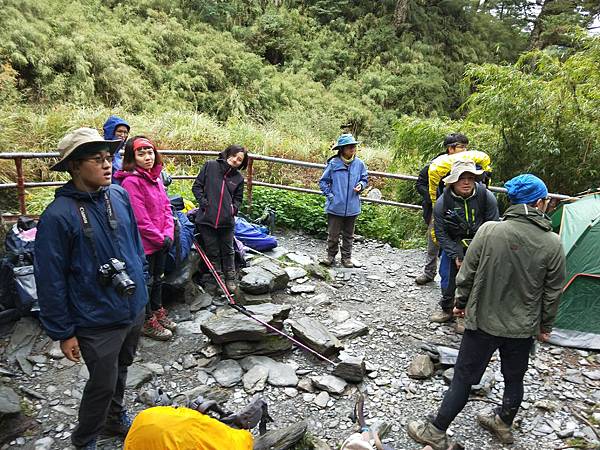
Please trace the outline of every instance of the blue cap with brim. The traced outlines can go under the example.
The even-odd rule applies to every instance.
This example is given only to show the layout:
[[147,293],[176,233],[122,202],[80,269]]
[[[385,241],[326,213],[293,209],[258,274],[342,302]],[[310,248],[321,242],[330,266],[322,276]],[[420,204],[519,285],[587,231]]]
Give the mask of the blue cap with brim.
[[335,145],[332,149],[333,150],[349,145],[357,145],[359,142],[355,140],[355,139],[352,134],[348,133],[346,134],[342,134],[338,139]]
[[521,174],[506,182],[504,186],[507,190],[510,202],[513,204],[530,204],[536,202],[537,200],[546,198],[548,194],[547,188],[544,182],[539,178],[531,174]]

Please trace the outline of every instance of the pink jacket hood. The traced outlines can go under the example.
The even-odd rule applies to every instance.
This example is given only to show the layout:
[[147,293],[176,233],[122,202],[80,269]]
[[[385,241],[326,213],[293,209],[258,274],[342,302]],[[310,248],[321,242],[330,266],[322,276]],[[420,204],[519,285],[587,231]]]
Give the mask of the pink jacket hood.
[[165,237],[174,238],[174,221],[170,203],[160,177],[162,165],[157,165],[148,171],[137,166],[134,171],[130,172],[120,170],[114,174],[114,178],[120,181],[122,187],[128,192],[141,237],[145,254],[148,255],[160,250],[164,243]]

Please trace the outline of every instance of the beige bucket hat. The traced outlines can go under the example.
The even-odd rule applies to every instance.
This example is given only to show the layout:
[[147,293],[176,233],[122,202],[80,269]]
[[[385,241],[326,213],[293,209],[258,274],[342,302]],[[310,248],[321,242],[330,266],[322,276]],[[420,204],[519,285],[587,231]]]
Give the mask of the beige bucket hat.
[[447,185],[457,182],[461,175],[466,172],[471,173],[477,176],[483,174],[484,170],[478,170],[474,162],[470,161],[455,161],[452,166],[450,174],[441,180]]
[[116,151],[122,142],[121,140],[104,140],[96,129],[86,127],[82,127],[67,134],[61,139],[58,145],[58,150],[60,154],[59,161],[50,169],[54,171],[67,171],[67,161],[73,159],[74,156],[79,156],[88,152],[107,151],[112,154]]

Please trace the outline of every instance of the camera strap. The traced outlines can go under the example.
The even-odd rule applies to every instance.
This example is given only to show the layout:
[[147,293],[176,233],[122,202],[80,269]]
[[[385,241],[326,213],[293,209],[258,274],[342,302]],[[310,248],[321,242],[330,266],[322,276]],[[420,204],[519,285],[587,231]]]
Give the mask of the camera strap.
[[[77,200],[77,207],[85,236],[90,243],[96,266],[100,265],[93,228],[89,219],[88,208],[83,200]],[[117,226],[117,220],[107,191],[106,189],[103,193],[105,203],[108,222],[120,258],[120,250],[116,234]]]

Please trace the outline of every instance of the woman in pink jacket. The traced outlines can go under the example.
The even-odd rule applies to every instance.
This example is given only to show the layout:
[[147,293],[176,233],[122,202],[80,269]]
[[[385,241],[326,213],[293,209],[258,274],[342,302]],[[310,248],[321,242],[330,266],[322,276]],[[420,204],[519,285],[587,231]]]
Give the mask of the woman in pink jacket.
[[168,318],[166,309],[162,306],[162,282],[167,254],[173,243],[174,233],[174,222],[169,200],[160,177],[162,166],[162,159],[155,146],[150,140],[143,136],[135,136],[127,141],[124,152],[122,170],[115,173],[114,177],[129,194],[131,203],[137,222],[149,268],[150,283],[149,294],[150,302],[147,308],[146,317],[142,332],[146,336],[159,340],[169,340],[176,327],[175,323]]

